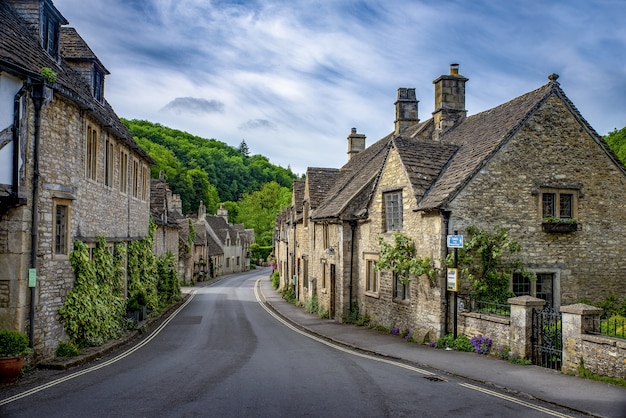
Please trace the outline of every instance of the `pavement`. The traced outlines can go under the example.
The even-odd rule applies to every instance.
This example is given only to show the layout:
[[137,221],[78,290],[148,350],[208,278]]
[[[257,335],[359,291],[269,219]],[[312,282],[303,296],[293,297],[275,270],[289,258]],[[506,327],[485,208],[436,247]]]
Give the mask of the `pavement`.
[[422,368],[426,368],[444,378],[448,375],[463,378],[473,382],[530,399],[536,399],[593,416],[622,418],[626,418],[626,388],[564,374],[560,372],[532,365],[520,365],[491,356],[481,355],[474,353],[451,351],[408,342],[403,337],[349,324],[344,324],[309,313],[303,308],[286,302],[278,292],[274,290],[268,277],[260,281],[261,294],[267,305],[286,320],[304,330],[338,344],[403,362]]
[[[418,368],[425,369],[444,379],[449,375],[528,399],[536,399],[582,413],[600,417],[626,418],[626,388],[567,375],[560,372],[531,365],[518,365],[495,357],[472,353],[443,350],[405,341],[402,337],[350,324],[343,324],[331,319],[321,319],[318,315],[309,313],[303,308],[286,302],[272,286],[268,274],[259,281],[260,295],[267,307],[294,326],[333,343],[414,366]],[[39,367],[58,369],[67,369],[96,360],[140,337],[144,330],[149,330],[157,322],[170,315],[189,295],[191,288],[183,288],[185,296],[181,302],[171,307],[159,317],[143,322],[140,330],[127,333],[123,338],[103,346],[90,349],[75,358],[53,359]],[[196,287],[212,285],[213,281],[198,283]],[[220,276],[219,281],[228,278]]]

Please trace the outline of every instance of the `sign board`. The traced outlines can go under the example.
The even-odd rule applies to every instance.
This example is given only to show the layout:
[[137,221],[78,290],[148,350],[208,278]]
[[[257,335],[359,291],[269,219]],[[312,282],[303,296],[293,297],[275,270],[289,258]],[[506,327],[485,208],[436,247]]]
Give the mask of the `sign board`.
[[35,287],[36,287],[36,269],[34,268],[30,268],[28,272],[28,286],[32,288]]
[[447,235],[447,247],[450,248],[463,248],[463,236],[461,235]]
[[447,271],[447,290],[453,292],[457,292],[458,290],[458,269],[456,268],[449,268]]

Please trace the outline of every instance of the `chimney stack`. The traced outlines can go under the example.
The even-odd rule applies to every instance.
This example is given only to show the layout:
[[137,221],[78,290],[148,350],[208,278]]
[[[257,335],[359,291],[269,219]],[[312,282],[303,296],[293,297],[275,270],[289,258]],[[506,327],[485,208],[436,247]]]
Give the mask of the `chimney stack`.
[[347,137],[348,143],[348,159],[349,161],[352,157],[365,149],[366,140],[366,136],[363,134],[358,134],[356,128],[351,128],[351,134]]
[[395,123],[394,132],[397,136],[406,129],[419,123],[418,114],[418,102],[416,99],[415,88],[399,88],[397,100],[395,103],[396,116]]
[[459,64],[450,64],[450,75],[443,75],[433,81],[435,88],[435,110],[433,113],[436,135],[442,133],[460,121],[465,117],[467,112],[465,108],[465,84],[469,79],[459,74]]
[[223,203],[221,203],[219,208],[217,211],[217,216],[218,216],[222,217],[228,224],[228,211],[225,207]]

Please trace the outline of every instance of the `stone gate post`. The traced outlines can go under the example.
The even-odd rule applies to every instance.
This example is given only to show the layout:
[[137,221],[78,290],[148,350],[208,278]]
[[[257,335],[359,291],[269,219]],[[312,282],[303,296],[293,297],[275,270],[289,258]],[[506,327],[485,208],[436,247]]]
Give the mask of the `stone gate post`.
[[532,353],[532,344],[531,340],[532,334],[532,312],[534,308],[542,309],[545,305],[545,301],[531,296],[526,295],[507,299],[511,306],[510,324],[509,335],[510,347],[513,353],[527,359],[531,357]]
[[594,322],[599,324],[599,320],[604,310],[600,308],[580,303],[561,307],[562,321],[563,356],[561,369],[564,373],[577,375],[581,357],[583,356],[582,343],[582,335],[594,330]]

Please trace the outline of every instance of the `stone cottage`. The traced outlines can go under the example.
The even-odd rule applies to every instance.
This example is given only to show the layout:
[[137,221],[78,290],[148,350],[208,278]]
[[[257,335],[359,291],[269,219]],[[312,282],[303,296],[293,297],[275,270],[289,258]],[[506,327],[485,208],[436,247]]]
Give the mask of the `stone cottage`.
[[110,244],[143,238],[147,235],[150,212],[150,158],[134,141],[105,98],[105,81],[108,71],[76,31],[66,27],[67,21],[50,0],[5,0],[0,3],[0,328],[10,328],[29,332],[37,357],[50,356],[60,340],[66,337],[57,312],[75,282],[68,257],[74,241],[80,240],[92,246],[101,236]]
[[[434,79],[435,107],[432,117],[420,122],[415,88],[398,88],[393,132],[366,148],[365,137],[354,129],[348,137],[348,162],[338,170],[329,170],[322,179],[308,172],[302,199],[294,193],[294,205],[277,218],[276,248],[283,284],[288,276],[299,289],[314,282],[313,289],[299,294],[301,302],[314,293],[333,318],[342,319],[356,307],[377,323],[412,331],[417,339],[440,337],[451,321],[451,296],[446,292],[444,261],[449,251],[445,238],[456,231],[462,236],[470,224],[486,230],[503,225],[521,245],[523,266],[535,276],[532,280],[515,276],[509,288],[516,294],[540,297],[556,308],[585,299],[599,302],[611,292],[620,297],[626,296],[620,275],[626,267],[626,247],[620,238],[626,231],[626,169],[565,94],[553,73],[547,84],[492,109],[468,117],[465,107],[466,77],[460,75],[458,65],[453,64],[449,74]],[[405,285],[388,271],[377,271],[374,266],[380,255],[379,237],[390,242],[395,232],[402,232],[414,241],[418,256],[432,259],[439,276],[434,280],[418,276]],[[307,270],[297,267],[307,259]],[[296,210],[302,205],[302,217]],[[314,197],[319,189],[324,195]]]

